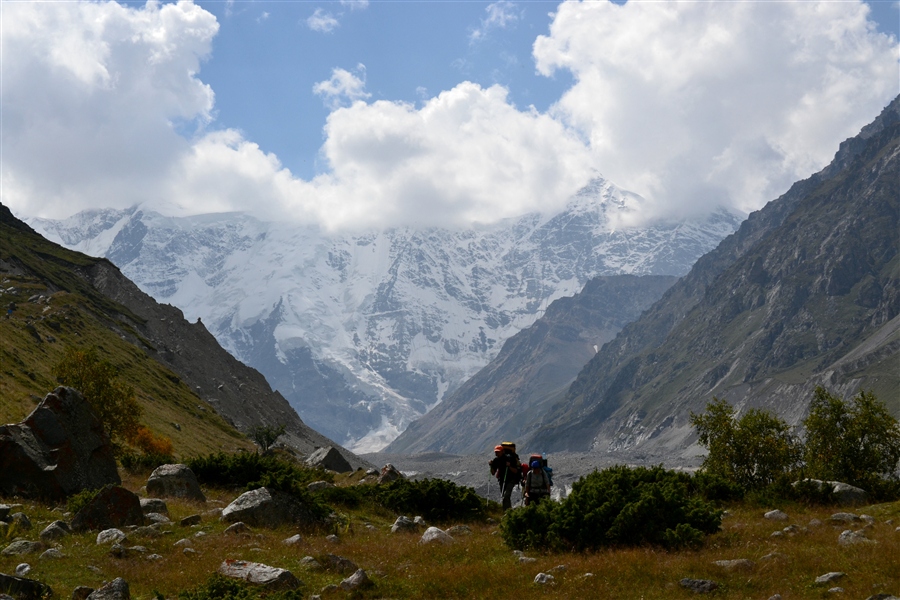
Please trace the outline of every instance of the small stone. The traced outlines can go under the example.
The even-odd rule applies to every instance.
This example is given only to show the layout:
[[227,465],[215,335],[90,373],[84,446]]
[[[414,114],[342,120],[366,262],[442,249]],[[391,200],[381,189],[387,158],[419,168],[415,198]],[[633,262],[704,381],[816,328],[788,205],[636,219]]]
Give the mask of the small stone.
[[788,515],[782,511],[777,509],[769,511],[764,514],[764,518],[771,520],[784,521],[789,519]]
[[85,600],[89,595],[95,591],[93,588],[86,586],[78,586],[73,589],[71,600]]
[[39,552],[45,549],[43,543],[25,540],[18,540],[13,542],[3,550],[0,554],[6,556],[30,554]]
[[174,543],[173,545],[177,547],[191,547],[193,546],[193,542],[189,539],[185,538],[182,538]]
[[679,585],[696,593],[708,593],[718,589],[718,584],[711,580],[685,578],[679,581]]
[[357,571],[359,568],[352,560],[339,556],[331,554],[327,554],[322,557],[325,562],[325,567],[330,570],[336,571],[342,573],[351,573]]
[[860,515],[860,519],[864,522],[868,524],[873,525],[875,524],[876,520],[873,516],[865,514],[861,514],[863,515]]
[[200,524],[202,520],[201,514],[195,514],[184,518],[179,522],[180,526],[185,527],[189,527],[195,525]]
[[140,498],[140,504],[143,514],[147,515],[149,513],[156,513],[168,515],[169,512],[165,501],[159,498]]
[[392,533],[416,531],[418,527],[412,520],[405,516],[399,516],[395,521],[391,527],[391,531]]
[[772,596],[767,600],[782,600],[782,596],[779,594],[776,594]]
[[15,574],[20,577],[24,577],[26,575],[32,570],[31,566],[27,563],[20,563],[15,569]]
[[551,574],[547,573],[539,573],[535,576],[534,583],[544,585],[553,583],[555,578]]
[[827,590],[827,593],[842,593],[844,592],[844,588],[840,587],[834,587]]
[[349,591],[369,587],[373,584],[372,583],[365,571],[361,569],[357,569],[352,575],[341,582],[339,588]]
[[191,556],[196,555],[199,553],[193,548],[189,547],[185,547],[184,549],[183,547],[182,553],[186,556]]
[[206,531],[198,531],[192,536],[195,538],[199,538],[208,535]]
[[145,514],[145,518],[151,522],[155,524],[168,524],[172,521],[165,515],[161,513],[154,513],[153,512]]
[[68,535],[70,535],[71,531],[65,521],[58,520],[48,525],[40,534],[41,541],[49,542],[58,540]]
[[528,564],[532,563],[537,562],[537,558],[523,556],[518,558],[518,562],[522,564]]
[[472,535],[472,529],[465,525],[455,525],[446,530],[448,534],[453,536]]
[[785,535],[783,531],[776,531],[771,534],[770,535],[771,538],[775,538],[784,537]]
[[425,520],[420,516],[415,516],[413,520],[414,523],[419,527],[427,527],[427,524]]
[[113,543],[120,543],[126,541],[126,535],[121,530],[114,528],[101,531],[97,536],[96,543],[98,545]]
[[833,524],[843,524],[860,521],[859,516],[853,513],[842,512],[832,514],[829,518],[829,521]]
[[146,559],[149,561],[155,561],[162,560],[163,557],[158,554],[155,553],[147,555]]
[[454,542],[454,539],[448,534],[442,530],[436,527],[429,527],[424,533],[422,537],[419,541],[419,544],[427,544],[435,542],[442,544],[450,544]]
[[877,540],[872,540],[866,537],[863,531],[857,531],[845,530],[839,535],[838,542],[840,546],[863,545],[869,545],[876,544]]
[[293,546],[301,544],[304,540],[300,534],[296,534],[282,541],[283,545]]
[[566,564],[560,564],[550,569],[550,572],[553,573],[565,572],[568,568]]
[[524,552],[520,550],[513,550],[512,552],[514,556],[520,557],[524,556]]
[[728,571],[752,571],[756,565],[753,562],[747,559],[735,559],[733,560],[724,560],[714,561],[713,564]]
[[299,561],[300,566],[310,570],[322,570],[323,566],[312,556],[306,556]]
[[784,528],[782,531],[787,534],[792,534],[796,533],[800,531],[800,527],[796,524],[792,524]]
[[334,534],[331,534],[325,537],[326,541],[337,544],[338,543],[340,543],[340,537]]
[[808,524],[808,527],[818,527],[822,525],[823,523],[822,521],[816,518],[812,518]]
[[130,600],[130,594],[129,585],[123,578],[117,578],[110,582],[104,585],[90,594],[86,600]]
[[246,534],[250,533],[251,530],[249,526],[242,522],[236,522],[231,525],[224,530],[224,533],[232,535]]
[[846,574],[842,572],[830,572],[815,578],[815,584],[820,585],[831,583],[836,581],[846,576]]
[[39,556],[39,560],[59,559],[64,557],[63,553],[59,550],[55,548],[50,548],[44,552]]

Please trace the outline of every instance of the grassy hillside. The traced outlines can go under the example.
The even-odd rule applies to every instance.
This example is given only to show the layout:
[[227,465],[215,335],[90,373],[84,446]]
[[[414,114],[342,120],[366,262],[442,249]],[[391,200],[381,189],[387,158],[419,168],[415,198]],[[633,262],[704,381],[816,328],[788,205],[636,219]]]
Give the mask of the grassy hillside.
[[[178,520],[230,502],[237,492],[214,488],[203,488],[209,500],[205,506],[172,499],[167,500],[172,524],[163,526],[161,537],[132,536],[125,546],[143,545],[147,552],[123,559],[110,556],[110,546],[95,544],[96,532],[68,536],[58,543],[64,558],[38,561],[37,555],[0,557],[0,572],[11,573],[23,561],[34,567],[28,576],[51,585],[57,598],[69,598],[77,585],[96,587],[119,576],[129,582],[132,598],[173,598],[202,588],[225,559],[247,560],[290,570],[305,584],[297,599],[321,593],[326,598],[517,598],[537,596],[559,598],[687,599],[698,597],[678,584],[684,578],[711,579],[720,585],[712,597],[726,599],[767,598],[780,593],[784,599],[817,599],[827,597],[829,587],[842,586],[847,598],[869,598],[872,594],[900,594],[900,532],[894,530],[900,522],[900,502],[850,509],[875,517],[866,534],[875,544],[844,547],[836,542],[842,528],[828,524],[828,516],[841,509],[824,507],[782,506],[790,520],[781,522],[763,519],[764,507],[732,505],[719,533],[710,536],[700,550],[673,552],[650,547],[612,549],[591,553],[527,551],[525,563],[498,536],[496,522],[469,522],[470,534],[457,534],[449,546],[419,544],[420,533],[391,534],[390,527],[397,515],[381,507],[334,505],[341,518],[333,528],[299,530],[286,526],[272,530],[258,529],[242,537],[223,533],[226,525],[206,513],[198,526],[179,526]],[[365,570],[374,586],[357,592],[323,591],[326,586],[338,584],[351,574],[305,568],[300,561],[308,555],[319,559],[330,553],[346,558]],[[60,517],[64,509],[31,503],[23,507],[35,524],[27,539],[37,539],[37,531]],[[844,572],[846,577],[830,585],[816,585],[815,578],[829,572]],[[718,560],[748,559],[753,566],[732,570],[715,564]],[[533,583],[537,573],[551,573],[555,581],[547,586]],[[127,477],[123,485],[134,491],[144,484],[143,478]],[[196,553],[187,554],[174,542],[189,538]],[[304,540],[294,547],[281,542],[299,532]],[[775,538],[770,535],[793,524],[797,530]],[[325,536],[337,532],[340,541],[329,541]],[[258,589],[239,598],[259,597]],[[0,548],[12,540],[0,538]],[[147,560],[149,554],[157,554],[162,558]],[[448,529],[453,523],[439,524]]]
[[[51,373],[54,365],[60,361],[68,347],[85,348],[96,346],[101,356],[117,368],[121,379],[134,386],[138,400],[144,411],[142,422],[155,433],[171,438],[177,455],[181,457],[221,450],[251,449],[252,444],[218,415],[170,370],[148,356],[144,350],[150,342],[142,341],[134,326],[141,318],[95,291],[86,278],[79,276],[79,269],[86,268],[99,260],[61,248],[10,222],[0,219],[0,351],[0,423],[18,422],[34,408],[43,396],[58,385]],[[17,307],[10,315],[6,313],[11,302]]]

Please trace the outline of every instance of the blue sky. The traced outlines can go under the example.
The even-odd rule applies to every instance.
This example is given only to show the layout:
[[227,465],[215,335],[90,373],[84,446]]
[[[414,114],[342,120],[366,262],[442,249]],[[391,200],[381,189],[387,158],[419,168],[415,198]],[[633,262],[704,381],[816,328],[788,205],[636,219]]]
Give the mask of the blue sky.
[[4,202],[21,216],[65,217],[81,209],[141,205],[175,215],[240,209],[260,216],[340,228],[487,223],[533,210],[555,210],[592,177],[601,176],[644,197],[642,219],[702,212],[720,204],[744,211],[755,209],[829,162],[840,141],[855,134],[900,92],[897,2],[770,2],[534,1],[466,2],[349,0],[329,2],[3,2],[0,6],[0,182]]

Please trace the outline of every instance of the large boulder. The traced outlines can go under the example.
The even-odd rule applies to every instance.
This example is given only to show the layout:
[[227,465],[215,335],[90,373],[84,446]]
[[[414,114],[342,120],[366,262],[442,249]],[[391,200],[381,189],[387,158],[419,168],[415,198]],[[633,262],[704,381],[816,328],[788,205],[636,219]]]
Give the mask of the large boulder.
[[242,522],[257,527],[266,527],[273,528],[285,524],[311,524],[315,522],[315,518],[308,508],[299,500],[290,494],[264,487],[246,492],[230,503],[222,512],[221,520],[230,523]]
[[96,489],[108,484],[121,484],[109,437],[95,412],[78,391],[67,387],[58,387],[44,398],[38,406],[20,423],[0,426],[0,495],[21,496],[60,500],[86,489]]
[[151,474],[146,486],[147,494],[160,497],[176,497],[205,503],[205,497],[200,488],[195,474],[185,464],[170,464],[158,466]]
[[353,469],[346,459],[333,446],[326,446],[318,449],[311,454],[306,461],[307,465],[313,468],[320,467],[340,473],[349,472]]
[[103,530],[115,528],[122,528],[132,525],[141,526],[145,523],[139,497],[123,487],[110,485],[105,487],[72,518],[71,529],[75,531],[96,530]]
[[49,586],[38,581],[21,577],[11,576],[6,574],[0,573],[0,593],[9,595],[19,600],[40,600],[44,598],[51,597],[53,592]]
[[814,485],[820,490],[830,488],[834,499],[839,505],[852,505],[865,504],[868,500],[868,495],[866,491],[860,488],[838,481],[826,481],[815,479],[805,479],[791,484],[795,487],[802,483],[809,483]]

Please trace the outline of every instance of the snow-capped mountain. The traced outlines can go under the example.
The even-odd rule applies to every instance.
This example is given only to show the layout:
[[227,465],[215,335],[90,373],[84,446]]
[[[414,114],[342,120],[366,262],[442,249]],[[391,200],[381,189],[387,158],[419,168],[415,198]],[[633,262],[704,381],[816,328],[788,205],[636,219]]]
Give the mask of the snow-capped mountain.
[[28,223],[49,238],[84,253],[107,257],[154,299],[180,307],[189,319],[201,318],[220,343],[242,361],[260,370],[312,427],[358,452],[377,451],[494,357],[505,340],[534,322],[552,300],[579,292],[588,280],[598,275],[629,274],[684,275],[695,261],[738,227],[742,217],[722,209],[701,219],[662,222],[635,228],[622,225],[641,212],[643,199],[598,178],[573,197],[564,211],[555,215],[533,214],[470,230],[400,228],[356,234],[329,234],[314,227],[262,221],[237,213],[172,218],[142,209],[86,211],[63,221],[32,219]]

